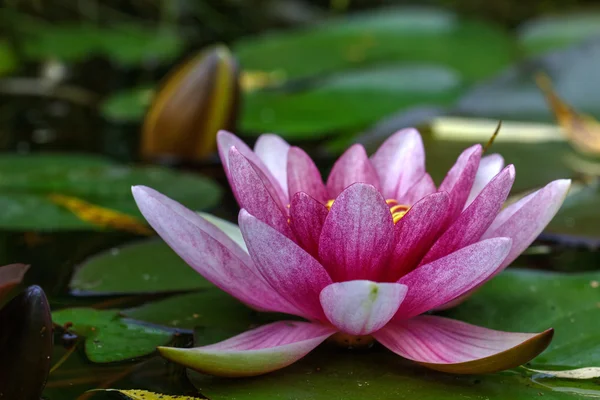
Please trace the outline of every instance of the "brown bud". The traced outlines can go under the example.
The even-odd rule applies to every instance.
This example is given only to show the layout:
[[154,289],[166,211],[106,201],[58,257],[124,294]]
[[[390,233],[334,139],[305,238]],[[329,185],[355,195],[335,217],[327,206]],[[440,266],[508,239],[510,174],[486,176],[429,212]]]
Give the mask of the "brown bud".
[[166,77],[154,99],[144,121],[141,148],[142,158],[149,160],[166,157],[173,157],[186,160],[199,160],[214,152],[216,148],[216,133],[221,129],[233,130],[238,113],[239,91],[239,69],[236,61],[225,46],[217,46],[207,49],[171,71]]

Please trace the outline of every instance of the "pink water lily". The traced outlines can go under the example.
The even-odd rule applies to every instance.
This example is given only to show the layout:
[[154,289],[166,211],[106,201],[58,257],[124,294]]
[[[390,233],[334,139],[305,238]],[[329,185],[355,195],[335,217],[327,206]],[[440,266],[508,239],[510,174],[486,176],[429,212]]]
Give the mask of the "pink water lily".
[[304,318],[308,322],[282,321],[262,326],[216,344],[188,349],[160,348],[162,356],[199,371],[222,376],[254,376],[281,368],[299,359],[327,339],[352,345],[376,341],[399,355],[438,370],[459,373],[486,373],[513,367],[530,360],[546,348],[552,338],[552,329],[538,334],[500,332],[425,313],[454,304],[506,267],[534,240],[560,207],[571,182],[558,180],[501,210],[515,177],[514,166],[503,167],[503,159],[496,154],[481,158],[481,145],[465,149],[438,188],[425,171],[425,154],[419,133],[411,128],[391,136],[370,159],[360,145],[352,146],[334,165],[325,184],[312,160],[304,152],[273,135],[262,135],[253,151],[232,134],[219,133],[219,149],[226,172],[240,207],[239,228],[210,216],[208,220],[148,187],[132,188],[138,206],[152,227],[186,262],[214,284],[254,309],[291,314]]

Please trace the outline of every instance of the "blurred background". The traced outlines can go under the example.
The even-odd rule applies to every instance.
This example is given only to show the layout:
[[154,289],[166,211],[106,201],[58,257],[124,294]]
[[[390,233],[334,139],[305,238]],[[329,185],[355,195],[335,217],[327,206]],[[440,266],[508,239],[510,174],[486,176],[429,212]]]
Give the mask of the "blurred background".
[[[172,277],[160,267],[180,262],[164,245],[140,239],[152,235],[131,198],[130,185],[143,184],[151,186],[188,206],[234,220],[238,211],[216,155],[215,135],[218,129],[230,129],[251,145],[262,132],[275,133],[308,151],[324,174],[349,143],[362,142],[370,153],[394,131],[414,125],[424,134],[429,172],[439,183],[462,149],[475,143],[487,143],[501,120],[503,126],[488,152],[500,153],[518,169],[513,194],[518,197],[557,178],[574,178],[574,190],[540,242],[554,245],[552,258],[534,258],[550,250],[540,246],[521,262],[535,268],[573,271],[596,269],[600,239],[599,190],[600,114],[600,8],[594,0],[431,0],[427,1],[359,0],[2,0],[0,11],[0,211],[0,265],[16,262],[33,264],[24,282],[42,285],[54,309],[87,303],[102,308],[125,305],[130,299],[105,300],[104,295],[163,293],[197,288],[188,270]],[[101,381],[89,364],[73,362],[73,378],[55,374],[46,391],[50,399],[73,398]],[[117,381],[122,367],[103,369],[105,388]],[[124,251],[120,246],[131,241],[142,246]],[[62,357],[65,350],[57,346],[54,359]],[[68,393],[74,379],[84,383]]]

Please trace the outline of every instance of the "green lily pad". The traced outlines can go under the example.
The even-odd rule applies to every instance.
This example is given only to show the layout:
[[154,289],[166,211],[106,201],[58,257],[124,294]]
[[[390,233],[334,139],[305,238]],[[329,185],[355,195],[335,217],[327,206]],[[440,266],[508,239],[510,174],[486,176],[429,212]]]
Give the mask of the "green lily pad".
[[1,38],[0,39],[0,76],[9,74],[17,68],[18,62],[13,50],[7,41]]
[[204,327],[220,329],[231,329],[242,330],[247,329],[256,322],[256,312],[252,310],[221,290],[214,288],[214,289],[196,293],[190,293],[176,296],[143,305],[139,307],[122,311],[124,315],[130,318],[155,324],[179,328],[189,328]]
[[193,209],[206,209],[215,205],[220,197],[221,191],[220,187],[208,179],[159,167],[133,167],[122,165],[100,157],[77,155],[15,155],[5,154],[0,156],[0,205],[4,211],[0,216],[0,229],[23,230],[61,230],[104,229],[81,219],[65,207],[50,200],[49,194],[57,194],[73,197],[94,205],[117,211],[143,220],[131,194],[131,186],[140,184],[149,186],[168,195]]
[[555,328],[555,336],[549,348],[532,362],[534,368],[543,369],[549,366],[560,366],[566,368],[575,368],[600,365],[600,342],[597,337],[600,330],[600,272],[568,274],[513,269],[505,272],[484,285],[480,291],[462,305],[447,312],[447,316],[490,328],[508,331],[539,332],[551,327]]
[[453,113],[471,116],[508,120],[553,121],[554,117],[541,91],[536,84],[534,77],[537,72],[545,72],[552,80],[556,93],[568,104],[580,112],[600,118],[600,82],[597,78],[597,67],[600,61],[600,38],[596,37],[580,44],[561,50],[529,58],[505,70],[491,79],[476,85],[465,93],[457,103]]
[[81,265],[76,271],[69,285],[71,290],[77,293],[94,294],[127,294],[183,291],[215,287],[184,262],[166,243],[159,239],[152,239],[112,249],[92,257]]
[[326,21],[320,24],[293,31],[282,33],[278,32],[260,37],[243,40],[234,45],[234,52],[244,69],[254,71],[279,72],[288,79],[305,78],[386,61],[391,62],[395,61],[441,65],[457,71],[467,81],[471,82],[492,74],[510,63],[513,53],[513,42],[508,34],[488,23],[463,19],[449,12],[438,9],[398,7],[378,10]]
[[358,130],[400,109],[422,103],[450,104],[457,96],[462,86],[461,78],[456,72],[445,67],[428,65],[389,65],[336,74],[318,81],[313,87],[295,92],[275,91],[257,91],[246,93],[243,105],[242,126],[244,131],[258,133],[271,131],[276,132],[289,139],[323,138],[323,133],[352,129]]
[[446,399],[528,400],[538,398],[556,400],[581,398],[576,394],[556,392],[536,383],[523,374],[512,372],[480,376],[460,376],[435,372],[413,364],[388,351],[379,348],[366,351],[348,351],[323,348],[319,348],[300,361],[282,370],[261,377],[234,380],[215,378],[193,372],[187,372],[192,382],[203,395],[214,400],[243,400],[266,399],[281,400],[304,399],[318,400],[341,399],[353,400],[376,399]]
[[98,363],[104,363],[128,360],[144,356],[154,352],[157,346],[163,346],[170,342],[174,331],[144,325],[121,319],[118,310],[99,310],[88,308],[72,308],[53,312],[52,317],[55,324],[59,325],[72,324],[70,329],[79,336],[85,337],[85,352],[90,361]]
[[520,44],[528,54],[536,54],[548,51],[567,47],[570,45],[578,43],[600,34],[600,14],[593,12],[551,16],[546,16],[526,22],[520,27],[518,38]]

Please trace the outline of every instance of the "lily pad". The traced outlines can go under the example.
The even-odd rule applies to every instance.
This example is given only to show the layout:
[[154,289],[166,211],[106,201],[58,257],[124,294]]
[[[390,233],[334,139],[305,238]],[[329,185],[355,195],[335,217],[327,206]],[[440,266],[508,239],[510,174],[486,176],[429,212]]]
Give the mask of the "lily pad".
[[220,187],[208,179],[195,175],[182,173],[159,167],[134,167],[122,165],[100,157],[77,155],[13,155],[5,154],[0,156],[0,205],[4,211],[0,214],[0,229],[21,230],[90,230],[103,228],[79,217],[66,207],[51,200],[50,195],[55,194],[72,197],[83,202],[89,207],[98,206],[119,212],[143,221],[131,194],[131,186],[139,184],[150,186],[166,194],[193,209],[205,209],[214,206],[220,197],[221,191]]
[[0,76],[8,74],[15,70],[18,64],[17,58],[13,50],[7,41],[1,38],[0,39]]
[[69,329],[79,336],[85,337],[85,352],[90,361],[98,363],[106,363],[133,359],[153,353],[157,346],[163,346],[170,342],[174,331],[132,322],[119,318],[119,310],[98,310],[90,308],[72,308],[53,312],[52,317],[55,324],[60,325],[72,325]]
[[508,34],[489,23],[463,19],[450,12],[431,8],[398,7],[379,10],[328,20],[320,24],[285,33],[277,32],[257,38],[250,38],[234,44],[234,52],[245,70],[269,72],[276,71],[288,79],[311,77],[381,62],[383,60],[441,65],[457,71],[467,81],[471,82],[490,75],[507,65],[511,61],[513,53],[513,42]]
[[125,294],[148,293],[182,291],[214,287],[213,285],[185,263],[166,243],[159,239],[153,239],[135,243],[112,249],[92,257],[81,265],[76,271],[69,285],[71,290],[78,294]]
[[510,331],[535,332],[544,330],[552,326],[555,330],[555,336],[551,345],[545,352],[532,361],[533,368],[544,369],[549,366],[560,366],[566,368],[576,368],[600,365],[600,343],[597,336],[600,331],[600,272],[569,274],[512,269],[505,272],[484,285],[481,290],[463,304],[447,313],[449,317],[495,329]]
[[138,87],[114,93],[108,96],[102,103],[100,107],[100,111],[104,117],[111,121],[124,123],[141,121],[144,116],[146,111],[150,104],[152,97],[153,89],[146,87]]
[[546,72],[553,83],[556,92],[564,102],[580,112],[600,118],[600,81],[597,77],[597,67],[600,62],[600,38],[595,37],[578,45],[527,59],[505,70],[493,78],[475,86],[458,101],[455,113],[507,120],[549,121],[555,119],[534,79],[535,73]]
[[399,65],[395,64],[336,74],[319,80],[312,87],[294,92],[280,91],[254,91],[245,94],[242,122],[243,131],[259,134],[263,132],[274,131],[289,139],[322,138],[324,132],[363,128],[374,122],[403,108],[423,103],[449,104],[454,101],[462,87],[462,81],[458,73],[445,67],[430,65]]
[[526,22],[520,27],[518,36],[520,44],[528,54],[535,54],[566,47],[583,41],[592,37],[600,35],[600,14],[595,12],[585,12],[587,13],[568,14],[564,14],[552,16],[546,16],[531,20]]
[[544,396],[543,399],[559,400],[566,399],[580,399],[578,395],[567,393],[554,392],[541,385],[537,385],[527,376],[513,372],[479,376],[459,376],[431,371],[410,363],[379,347],[368,351],[349,351],[330,349],[322,347],[295,364],[282,370],[264,376],[236,380],[215,378],[193,372],[188,372],[192,382],[203,395],[213,400],[243,400],[266,399],[281,400],[304,399],[318,400],[341,399],[353,400],[376,399],[445,399],[449,400],[470,398],[475,399],[502,400],[509,399],[528,400]]
[[0,397],[8,399],[39,399],[46,382],[50,366],[50,359],[52,352],[52,325],[48,301],[42,289],[37,286],[31,286],[8,303],[0,312],[0,373]]
[[189,328],[204,327],[220,329],[247,329],[256,322],[256,312],[252,310],[221,290],[214,288],[214,289],[196,293],[183,294],[143,305],[139,307],[122,311],[124,315],[130,318],[155,324],[179,328]]

